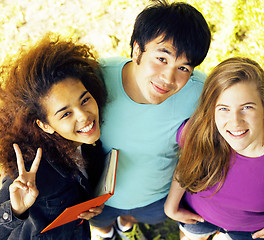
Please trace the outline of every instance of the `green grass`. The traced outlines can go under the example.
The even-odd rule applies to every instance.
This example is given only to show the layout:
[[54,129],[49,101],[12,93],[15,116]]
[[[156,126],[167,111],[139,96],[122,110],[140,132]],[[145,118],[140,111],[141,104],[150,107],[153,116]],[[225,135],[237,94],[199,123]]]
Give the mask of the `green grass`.
[[[139,222],[139,226],[141,230],[145,236],[148,240],[179,240],[179,230],[176,221],[169,219],[160,224],[152,225],[151,225],[140,223]],[[212,240],[213,238],[213,236],[212,236],[207,240]],[[120,236],[119,238],[118,236],[118,240],[121,240]]]
[[139,224],[140,226],[140,228],[148,240],[178,240],[179,238],[179,232],[178,227],[176,222],[170,219],[167,219],[166,221],[160,224],[153,225],[143,224]]
[[[161,224],[151,225],[140,223],[139,222],[139,226],[145,237],[149,240],[179,240],[179,232],[178,227],[176,222],[170,219],[168,219]],[[121,239],[118,235],[117,240],[121,240]]]

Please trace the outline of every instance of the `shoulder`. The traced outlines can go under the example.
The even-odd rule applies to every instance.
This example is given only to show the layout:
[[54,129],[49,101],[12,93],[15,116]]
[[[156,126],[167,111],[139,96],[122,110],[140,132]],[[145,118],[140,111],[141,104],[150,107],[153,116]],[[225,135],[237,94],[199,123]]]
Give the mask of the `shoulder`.
[[98,59],[99,63],[102,68],[111,67],[116,67],[121,66],[130,61],[132,60],[129,58],[122,57],[116,56],[116,57],[100,58]]
[[186,119],[181,125],[178,129],[177,133],[176,138],[177,143],[181,146],[179,147],[183,147],[184,143],[184,140],[186,135],[187,129],[189,125],[190,124],[188,120],[190,119]]
[[197,69],[195,69],[192,74],[190,78],[191,82],[198,84],[199,84],[203,85],[205,81],[206,77],[207,79],[207,74],[206,74],[203,72]]
[[181,94],[186,98],[186,92],[188,93],[190,98],[195,98],[195,99],[200,96],[201,93],[204,85],[205,80],[207,76],[205,73],[199,70],[195,69],[192,73],[186,85],[180,90],[178,95],[182,95]]
[[[195,69],[192,73],[189,79],[185,85],[180,91],[173,95],[175,99],[182,101],[183,100],[185,104],[193,104],[195,103],[194,107],[196,106],[198,98],[199,98],[202,92],[205,80],[207,76],[204,72]],[[194,110],[195,109],[191,110],[194,111]]]
[[100,68],[102,72],[104,80],[109,96],[110,96],[112,91],[116,91],[115,90],[118,83],[120,87],[122,84],[122,70],[126,63],[127,63],[132,60],[131,59],[122,57],[111,57],[107,58],[101,58],[98,60],[100,65]]

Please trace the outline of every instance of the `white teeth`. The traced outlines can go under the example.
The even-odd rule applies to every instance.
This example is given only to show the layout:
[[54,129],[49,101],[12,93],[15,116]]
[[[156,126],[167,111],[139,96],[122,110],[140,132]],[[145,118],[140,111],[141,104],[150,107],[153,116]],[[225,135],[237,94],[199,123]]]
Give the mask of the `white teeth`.
[[83,128],[77,132],[85,132],[83,133],[88,132],[92,129],[92,128],[94,124],[94,123],[93,121],[90,125],[84,128]]
[[243,130],[245,131],[237,131],[235,132],[229,131],[232,135],[237,136],[244,134],[247,130]]

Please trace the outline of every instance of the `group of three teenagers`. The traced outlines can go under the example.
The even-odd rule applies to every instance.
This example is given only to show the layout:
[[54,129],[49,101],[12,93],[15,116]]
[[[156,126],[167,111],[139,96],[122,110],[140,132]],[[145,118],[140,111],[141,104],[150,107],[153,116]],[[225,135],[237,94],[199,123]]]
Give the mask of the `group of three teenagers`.
[[[102,166],[101,139],[104,153],[113,148],[120,149],[115,195],[107,201],[103,210],[99,207],[82,214],[79,218],[89,219],[93,227],[94,239],[112,239],[116,234],[112,224],[117,220],[117,231],[124,239],[133,233],[142,236],[135,223],[140,222],[153,224],[165,221],[164,204],[169,190],[176,161],[178,146],[176,139],[177,131],[183,121],[191,116],[202,91],[205,74],[193,68],[202,62],[206,55],[210,44],[211,37],[209,28],[201,13],[188,4],[180,3],[167,4],[160,2],[145,9],[137,16],[131,40],[131,59],[118,57],[105,59],[100,59],[100,66],[94,61],[91,53],[87,47],[67,42],[43,40],[41,44],[28,52],[13,67],[2,91],[3,101],[6,100],[1,110],[3,117],[2,123],[6,130],[1,132],[3,138],[4,168],[7,174],[1,190],[1,209],[8,210],[8,217],[1,226],[4,239],[40,239],[44,237],[38,233],[66,207],[88,199]],[[63,239],[86,239],[90,235],[87,220],[79,225],[75,222],[44,233],[48,240],[59,236]],[[17,197],[25,199],[23,211],[17,212]],[[22,155],[16,144],[17,162],[11,143],[16,143],[21,147]],[[40,146],[43,153],[40,162],[40,151],[33,162],[36,151]],[[104,103],[106,95],[103,84],[104,81],[108,96],[106,106]],[[22,156],[25,160],[25,167],[29,172],[24,171]],[[99,126],[100,118],[102,117],[101,132]],[[10,184],[10,200],[8,189]],[[48,214],[46,208],[51,208]]]

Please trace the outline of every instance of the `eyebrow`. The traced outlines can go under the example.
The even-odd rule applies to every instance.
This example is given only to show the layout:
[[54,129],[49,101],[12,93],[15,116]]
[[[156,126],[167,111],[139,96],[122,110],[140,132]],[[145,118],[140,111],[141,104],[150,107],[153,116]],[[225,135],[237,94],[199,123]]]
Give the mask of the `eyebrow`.
[[[165,53],[175,58],[176,60],[176,54],[175,54],[171,51],[164,47],[160,48],[157,49],[159,53],[160,52]],[[187,65],[191,66],[192,65],[188,62],[184,62],[186,63],[183,63],[183,65]]]
[[249,105],[251,104],[252,105],[258,105],[254,102],[248,102],[243,104],[240,106]]
[[164,47],[161,48],[158,48],[158,51],[161,52],[166,53],[170,55],[175,56],[175,55],[176,54],[172,53],[173,52]]
[[[62,108],[57,111],[56,112],[54,115],[54,116],[58,114],[58,113],[63,111],[67,109],[69,106],[66,106]],[[87,95],[88,91],[85,91],[80,95],[79,100],[81,100],[85,95],[86,93]]]
[[[245,103],[240,105],[240,106],[251,105],[258,105],[254,102],[247,102]],[[229,105],[223,104],[219,103],[221,104],[217,104],[216,107],[222,106],[227,107],[229,107]]]
[[88,92],[89,91],[84,91],[79,98],[80,101]]
[[220,103],[215,106],[228,106],[228,105]]

